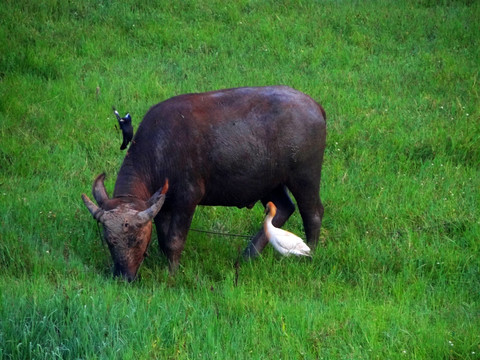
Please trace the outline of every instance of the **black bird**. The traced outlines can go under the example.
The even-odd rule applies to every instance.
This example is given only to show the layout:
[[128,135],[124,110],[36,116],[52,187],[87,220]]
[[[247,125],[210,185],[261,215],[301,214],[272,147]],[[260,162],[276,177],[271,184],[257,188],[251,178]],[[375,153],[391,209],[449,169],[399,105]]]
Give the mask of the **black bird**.
[[116,115],[120,128],[122,131],[123,137],[123,141],[120,150],[124,150],[132,139],[133,137],[134,129],[133,131],[132,120],[130,115],[128,112],[122,119],[120,116],[117,110],[113,107],[114,114]]

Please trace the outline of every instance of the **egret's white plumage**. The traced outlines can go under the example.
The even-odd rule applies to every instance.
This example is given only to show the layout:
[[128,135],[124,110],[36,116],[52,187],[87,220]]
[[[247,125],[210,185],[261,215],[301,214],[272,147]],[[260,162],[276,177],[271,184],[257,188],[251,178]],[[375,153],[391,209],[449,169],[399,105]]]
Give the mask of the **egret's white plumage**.
[[272,221],[276,213],[276,206],[272,202],[268,202],[266,206],[266,211],[267,215],[264,224],[264,231],[268,240],[275,249],[281,254],[285,256],[293,255],[302,256],[310,256],[310,249],[301,238],[287,231],[275,227],[272,223]]

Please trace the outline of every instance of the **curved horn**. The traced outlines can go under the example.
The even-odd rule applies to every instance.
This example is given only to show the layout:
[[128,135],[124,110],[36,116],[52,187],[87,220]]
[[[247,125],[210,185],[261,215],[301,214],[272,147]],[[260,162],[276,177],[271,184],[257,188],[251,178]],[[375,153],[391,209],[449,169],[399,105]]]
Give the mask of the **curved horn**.
[[138,213],[137,217],[140,223],[144,224],[152,220],[158,213],[162,207],[164,203],[166,195],[165,195],[168,190],[169,185],[168,180],[167,178],[164,186],[151,197],[147,203],[151,206],[145,210]]
[[82,199],[85,205],[94,218],[96,220],[103,223],[102,219],[104,212],[101,208],[96,205],[84,194],[82,194]]
[[104,203],[109,200],[106,190],[104,185],[105,173],[101,173],[103,174],[98,175],[94,182],[92,190],[92,193],[99,206],[103,208]]

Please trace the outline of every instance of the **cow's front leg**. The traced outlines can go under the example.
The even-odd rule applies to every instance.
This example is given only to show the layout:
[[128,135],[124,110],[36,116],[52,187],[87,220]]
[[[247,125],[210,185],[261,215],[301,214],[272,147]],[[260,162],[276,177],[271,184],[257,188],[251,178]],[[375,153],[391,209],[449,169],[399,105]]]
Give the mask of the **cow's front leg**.
[[195,207],[191,209],[183,209],[172,212],[167,235],[160,244],[160,247],[166,256],[169,262],[169,269],[171,274],[175,273],[178,267],[182,252],[184,248],[188,232],[193,218]]
[[165,245],[167,241],[168,234],[171,221],[171,215],[172,215],[170,211],[163,211],[157,215],[154,220],[157,234],[157,238],[159,247],[162,253],[166,256],[167,254],[167,250]]

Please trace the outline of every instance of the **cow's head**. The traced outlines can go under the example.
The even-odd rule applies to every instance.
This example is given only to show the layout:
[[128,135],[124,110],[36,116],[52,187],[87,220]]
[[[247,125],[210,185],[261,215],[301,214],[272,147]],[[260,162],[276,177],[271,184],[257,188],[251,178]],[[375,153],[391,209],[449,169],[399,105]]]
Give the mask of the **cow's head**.
[[146,255],[151,238],[152,226],[152,220],[160,210],[165,200],[165,194],[168,189],[168,182],[148,200],[144,201],[134,197],[120,197],[109,199],[104,184],[105,174],[100,174],[94,182],[92,192],[98,206],[93,203],[86,195],[82,193],[82,198],[86,206],[94,218],[103,225],[105,242],[107,242],[114,264],[114,276],[120,276],[129,281],[133,281],[136,277],[138,270]]

